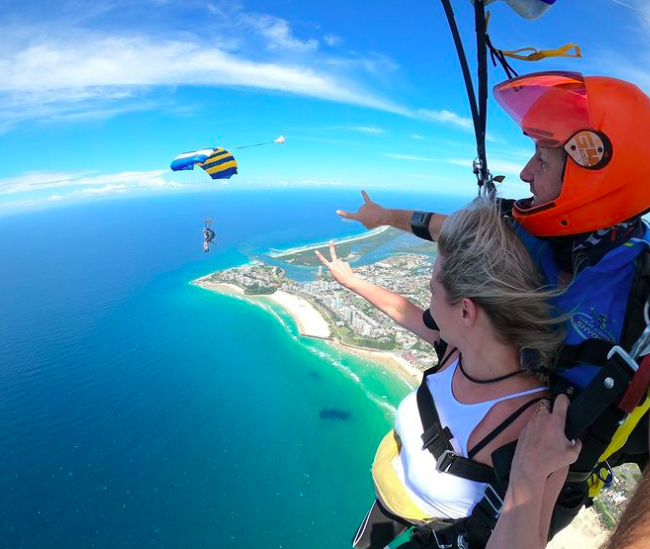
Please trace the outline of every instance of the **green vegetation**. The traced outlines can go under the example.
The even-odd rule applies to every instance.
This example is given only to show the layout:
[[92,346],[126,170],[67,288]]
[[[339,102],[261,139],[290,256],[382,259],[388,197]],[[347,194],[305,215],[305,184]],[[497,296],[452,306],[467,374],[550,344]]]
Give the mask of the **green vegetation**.
[[276,288],[272,287],[254,286],[247,286],[245,289],[245,295],[270,295],[276,292]]
[[609,511],[606,505],[599,499],[594,499],[594,507],[601,521],[607,530],[612,530],[616,524],[616,520],[612,516]]

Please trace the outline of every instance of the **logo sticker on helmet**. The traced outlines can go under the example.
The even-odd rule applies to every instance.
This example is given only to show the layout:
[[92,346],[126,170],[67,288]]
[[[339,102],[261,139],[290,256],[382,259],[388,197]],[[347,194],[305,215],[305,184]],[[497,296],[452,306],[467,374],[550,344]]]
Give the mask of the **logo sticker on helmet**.
[[583,130],[576,133],[572,138],[568,140],[564,147],[568,155],[580,166],[590,169],[599,169],[605,166],[609,161],[611,154],[611,146],[608,139],[602,134],[591,130]]

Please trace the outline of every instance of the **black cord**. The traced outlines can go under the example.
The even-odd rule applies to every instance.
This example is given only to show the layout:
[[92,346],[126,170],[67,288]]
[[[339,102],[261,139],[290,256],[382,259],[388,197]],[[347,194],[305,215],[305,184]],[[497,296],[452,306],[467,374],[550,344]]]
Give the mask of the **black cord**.
[[521,374],[527,372],[523,368],[498,377],[484,380],[480,380],[473,377],[464,370],[462,363],[462,355],[459,355],[458,361],[458,365],[461,372],[465,378],[471,382],[478,384],[489,384],[498,382]]

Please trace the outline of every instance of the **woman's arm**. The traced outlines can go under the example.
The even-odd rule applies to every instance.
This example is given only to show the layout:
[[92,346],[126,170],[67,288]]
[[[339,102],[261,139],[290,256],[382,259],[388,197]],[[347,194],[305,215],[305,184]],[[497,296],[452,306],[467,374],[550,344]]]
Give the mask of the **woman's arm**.
[[363,298],[383,312],[400,325],[431,344],[440,341],[439,331],[427,328],[423,321],[422,317],[424,310],[405,298],[394,292],[360,278],[354,274],[348,263],[338,258],[332,241],[329,246],[331,260],[329,260],[318,251],[316,251],[317,257],[330,272],[338,283]]
[[569,465],[577,459],[581,445],[579,441],[573,444],[565,438],[564,432],[569,401],[566,396],[561,395],[556,399],[552,413],[547,406],[539,406],[536,412],[521,433],[512,466],[509,485],[500,517],[486,549],[542,549],[546,547],[552,511],[567,474]]

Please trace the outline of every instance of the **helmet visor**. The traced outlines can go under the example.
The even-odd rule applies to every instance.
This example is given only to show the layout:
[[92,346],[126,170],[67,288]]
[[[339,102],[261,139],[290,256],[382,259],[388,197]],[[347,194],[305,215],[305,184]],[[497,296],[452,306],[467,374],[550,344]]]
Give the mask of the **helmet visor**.
[[523,130],[525,134],[531,137],[540,147],[563,147],[578,131],[591,129],[589,114],[587,92],[583,76],[579,73],[571,72],[542,72],[511,79],[495,86],[494,94],[497,101]]

